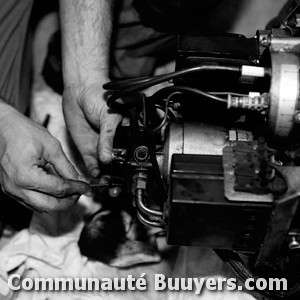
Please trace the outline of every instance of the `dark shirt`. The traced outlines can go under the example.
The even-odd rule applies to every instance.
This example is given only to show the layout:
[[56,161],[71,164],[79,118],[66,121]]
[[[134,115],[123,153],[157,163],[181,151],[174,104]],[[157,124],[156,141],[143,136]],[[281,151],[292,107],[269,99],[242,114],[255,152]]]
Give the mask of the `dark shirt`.
[[171,32],[175,33],[195,30],[199,25],[203,28],[203,20],[211,16],[209,15],[225,0],[134,0],[134,6],[139,13],[142,21],[152,27],[160,31]]
[[0,0],[0,83],[0,97],[8,103],[22,112],[24,112],[29,102],[29,65],[30,67],[29,56],[30,52],[28,50],[26,41],[27,35],[28,23],[31,11],[33,0]]

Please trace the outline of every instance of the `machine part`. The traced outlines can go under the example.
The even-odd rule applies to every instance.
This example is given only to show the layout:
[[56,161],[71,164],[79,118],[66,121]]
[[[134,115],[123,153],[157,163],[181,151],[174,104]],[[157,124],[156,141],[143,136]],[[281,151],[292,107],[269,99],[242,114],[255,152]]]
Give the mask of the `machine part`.
[[163,212],[151,209],[146,206],[144,199],[145,198],[143,189],[138,189],[136,192],[136,194],[138,194],[137,198],[136,205],[138,209],[139,210],[144,214],[149,215],[147,216],[162,218],[163,216]]
[[265,49],[267,47],[270,45],[270,30],[259,30],[256,32],[256,36],[258,40],[258,44],[260,49],[260,56],[262,53]]
[[243,76],[260,77],[264,77],[265,75],[265,68],[261,67],[247,65],[243,65],[241,75]]
[[211,155],[222,155],[222,150],[228,140],[228,132],[225,127],[205,124],[198,122],[178,122],[176,123],[171,123],[168,130],[164,149],[165,151],[165,155],[163,163],[163,176],[168,183],[170,179],[169,175],[172,157],[173,154],[188,154]]
[[300,14],[296,14],[296,27],[299,28],[300,26]]
[[147,147],[145,146],[140,146],[136,148],[134,152],[134,157],[135,159],[138,163],[147,161],[149,157],[149,152]]
[[299,73],[300,59],[299,50],[300,40],[299,38],[285,37],[276,37],[272,36],[270,49],[272,65],[272,74],[270,94],[269,124],[276,137],[287,137],[293,128],[294,124],[294,116],[298,107],[299,97]]
[[254,252],[258,250],[261,244],[272,208],[273,203],[251,202],[243,202],[242,197],[239,202],[228,201],[224,196],[224,182],[222,160],[222,155],[186,155],[173,154],[170,178],[170,195],[168,203],[168,219],[167,242],[170,244],[194,246],[217,249],[231,249],[244,252]]
[[[287,15],[283,20],[281,24],[281,26],[282,28],[289,27],[289,22],[291,18],[293,18],[295,15],[297,20],[297,15],[296,13],[299,9],[300,5],[300,1],[298,0],[294,0],[292,4],[293,4],[290,8],[288,13]],[[297,28],[297,21],[295,25]]]
[[265,238],[261,248],[257,259],[255,269],[262,269],[267,266],[276,265],[276,259],[280,256],[281,250],[288,236],[291,226],[292,222],[296,215],[299,204],[299,199],[300,195],[299,191],[299,177],[300,167],[282,167],[282,171],[287,175],[289,185],[289,189],[286,195],[274,201],[274,208],[268,226]]
[[113,161],[124,162],[126,161],[126,151],[127,153],[126,149],[122,149],[114,148],[112,152],[112,159]]
[[163,216],[163,212],[161,211],[149,208],[146,203],[147,191],[147,184],[148,178],[147,169],[136,169],[135,173],[133,176],[132,190],[132,194],[135,195],[134,204],[137,209],[137,217],[144,225],[152,227],[157,227],[164,228]]
[[289,243],[288,245],[289,249],[293,250],[295,249],[299,249],[300,247],[299,238],[299,234],[289,233]]
[[251,142],[253,141],[253,136],[252,132],[239,129],[232,129],[230,130],[229,131],[229,142],[243,141],[246,142],[246,141]]
[[232,96],[230,93],[228,96],[228,108],[239,108],[251,110],[256,110],[261,112],[265,112],[269,107],[269,96],[266,92],[265,94],[257,96]]
[[228,146],[223,149],[223,158],[224,180],[224,187],[225,197],[230,201],[242,202],[273,203],[273,194],[269,193],[262,195],[254,194],[243,191],[237,191],[235,188],[235,182],[236,180],[234,168],[234,161],[235,161],[233,148],[230,146]]
[[298,124],[300,123],[300,111],[296,111],[295,115],[294,116],[294,121],[297,125]]
[[271,165],[272,163],[272,154],[270,150],[266,145],[265,141],[255,141],[250,143],[246,142],[239,142],[235,143],[232,147],[234,161],[230,161],[229,165],[233,166],[234,172],[235,182],[234,189],[237,191],[242,191],[255,194],[266,194],[270,191],[268,185],[270,181],[274,175],[274,171]]

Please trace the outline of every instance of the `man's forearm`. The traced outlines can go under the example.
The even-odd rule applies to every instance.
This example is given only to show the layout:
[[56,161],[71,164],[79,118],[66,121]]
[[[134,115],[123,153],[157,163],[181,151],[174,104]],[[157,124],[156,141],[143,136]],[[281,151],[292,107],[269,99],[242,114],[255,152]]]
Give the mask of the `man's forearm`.
[[108,76],[109,60],[109,53],[112,29],[113,0],[60,0],[60,14],[62,33],[62,49],[63,61],[64,81],[65,87],[72,86],[76,86],[92,84],[100,81]]

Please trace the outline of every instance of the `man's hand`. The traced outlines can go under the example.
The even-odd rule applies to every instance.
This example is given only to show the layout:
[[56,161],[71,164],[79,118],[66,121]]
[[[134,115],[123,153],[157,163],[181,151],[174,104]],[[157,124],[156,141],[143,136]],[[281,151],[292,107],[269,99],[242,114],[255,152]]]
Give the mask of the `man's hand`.
[[115,0],[60,0],[60,20],[62,36],[62,59],[64,83],[64,96],[63,105],[65,118],[68,128],[75,143],[82,155],[87,168],[92,177],[98,176],[100,172],[99,167],[99,162],[106,163],[110,162],[112,155],[111,151],[113,138],[117,124],[120,122],[121,117],[108,109],[104,100],[102,85],[108,81],[109,67],[110,47],[112,31],[112,20]]
[[121,116],[111,111],[106,105],[104,98],[104,91],[101,86],[101,84],[92,84],[88,86],[80,88],[67,88],[64,93],[63,108],[66,122],[72,137],[80,152],[86,165],[88,172],[93,177],[100,175],[99,162],[99,158],[102,163],[109,163],[112,158],[112,152],[113,140],[116,128],[121,120]]
[[44,128],[21,114],[8,105],[0,101],[0,181],[3,191],[19,201],[26,206],[39,211],[49,211],[65,209],[76,202],[80,195],[89,191],[89,186],[85,183],[78,180],[78,173],[66,157],[59,142]]

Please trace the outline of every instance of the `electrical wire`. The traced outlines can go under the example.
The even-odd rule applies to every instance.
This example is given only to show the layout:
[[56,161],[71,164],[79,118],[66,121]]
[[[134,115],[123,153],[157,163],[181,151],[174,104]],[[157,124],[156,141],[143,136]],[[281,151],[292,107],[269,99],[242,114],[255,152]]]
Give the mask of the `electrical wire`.
[[150,97],[150,100],[155,102],[158,99],[166,94],[170,93],[171,92],[186,92],[195,95],[200,96],[213,100],[227,104],[227,99],[221,97],[215,96],[207,92],[205,92],[196,88],[189,87],[183,86],[170,86],[162,89],[157,92]]
[[[282,195],[286,193],[288,190],[288,179],[284,172],[276,165],[274,164],[270,164],[270,166],[274,169],[276,174],[283,180],[284,186],[280,189],[274,189],[272,186],[271,191],[271,192],[278,195]],[[275,177],[274,179],[277,177],[275,175]],[[274,182],[274,180],[272,181]]]
[[[143,76],[145,77],[131,78],[130,78],[119,80],[108,82],[103,85],[103,88],[106,90],[115,91],[132,86],[138,84],[144,83],[147,82],[153,78],[153,76]],[[160,76],[162,75],[157,75]]]
[[169,117],[168,115],[169,111],[169,104],[170,100],[173,96],[177,94],[181,94],[181,92],[175,92],[171,94],[167,97],[165,104],[165,109],[164,113],[165,113],[163,118],[160,124],[156,127],[150,130],[153,134],[154,133],[158,131],[166,124]]
[[214,95],[229,95],[243,97],[247,97],[250,95],[240,93],[232,92],[207,92]]
[[[237,253],[231,250],[227,250],[213,249],[216,253],[227,266],[232,270],[236,277],[244,282],[250,278],[256,280],[259,278],[251,272]],[[298,296],[297,299],[298,299],[300,292],[300,283],[298,282],[291,287],[289,286],[287,290],[283,291],[269,290],[259,290],[254,286],[254,290],[263,296],[269,299],[291,299],[290,297]],[[297,298],[292,298],[295,299]]]
[[[110,95],[107,101],[108,108],[110,107],[120,98],[129,94],[143,90],[160,83],[189,75],[200,72],[207,71],[222,71],[240,73],[241,71],[240,67],[228,66],[204,65],[200,65],[202,66],[198,66],[186,69],[181,70],[166,74],[155,76],[150,79],[146,78],[138,79],[131,79],[123,84],[124,88],[123,87],[118,91],[115,84],[113,87],[115,92]],[[113,83],[108,83],[102,87],[106,88],[113,85]],[[116,84],[122,87],[122,82],[119,82],[120,83]]]

